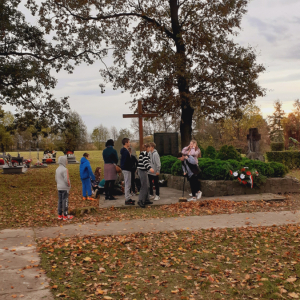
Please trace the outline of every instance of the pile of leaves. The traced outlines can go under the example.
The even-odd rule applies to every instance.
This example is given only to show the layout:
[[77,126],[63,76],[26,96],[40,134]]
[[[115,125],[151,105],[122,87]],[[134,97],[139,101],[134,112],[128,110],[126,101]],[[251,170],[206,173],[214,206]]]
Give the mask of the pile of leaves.
[[94,236],[50,239],[46,238],[39,242],[39,250],[42,258],[41,265],[51,279],[50,287],[55,297],[69,297],[73,299],[147,299],[151,300],[166,299],[299,299],[300,295],[300,225],[288,225],[288,226],[227,229],[213,229],[207,230],[153,233],[98,237]]

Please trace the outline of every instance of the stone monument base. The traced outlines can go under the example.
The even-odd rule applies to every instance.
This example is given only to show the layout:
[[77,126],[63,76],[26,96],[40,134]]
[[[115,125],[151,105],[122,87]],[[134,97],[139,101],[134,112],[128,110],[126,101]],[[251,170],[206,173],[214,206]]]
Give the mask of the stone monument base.
[[68,163],[69,164],[79,164],[78,160],[77,162],[75,156],[71,156],[73,157],[67,157]]
[[265,159],[262,153],[258,152],[250,152],[247,154],[247,158],[248,158],[252,160],[259,160],[263,162],[265,161]]
[[27,171],[24,169],[23,171],[23,166],[9,167],[11,166],[4,166],[3,169],[3,173],[1,174],[23,174]]

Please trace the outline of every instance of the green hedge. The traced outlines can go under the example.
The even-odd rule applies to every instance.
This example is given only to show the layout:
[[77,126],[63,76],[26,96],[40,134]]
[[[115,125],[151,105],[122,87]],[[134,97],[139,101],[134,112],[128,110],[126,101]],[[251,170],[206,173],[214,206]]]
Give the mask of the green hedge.
[[167,156],[162,156],[161,159],[161,173],[168,174],[172,174],[171,169],[175,162],[179,161],[176,157],[169,155]]
[[225,160],[232,159],[239,161],[242,159],[241,155],[234,147],[230,145],[230,146],[225,145],[221,147],[218,153],[216,158],[221,160]]
[[204,155],[201,156],[204,158],[208,158],[215,159],[217,154],[217,153],[214,147],[212,146],[208,146],[206,150],[205,151]]
[[[252,160],[245,158],[241,159],[241,161],[237,161],[232,159],[226,160],[215,159],[205,158],[199,158],[198,160],[201,171],[199,178],[203,180],[229,180],[230,178],[229,170],[236,171],[244,167],[247,167],[251,170],[257,170],[262,176],[269,177],[284,177],[288,172],[288,167],[287,167],[281,163],[275,162],[266,163],[256,160]],[[171,174],[177,176],[183,176],[181,161],[176,158],[172,156],[165,156],[161,158],[162,167],[161,169],[161,173],[166,173]]]
[[270,152],[266,152],[266,155],[269,162],[274,162],[281,163],[287,166],[287,167],[291,169],[300,167],[300,151],[272,151]]

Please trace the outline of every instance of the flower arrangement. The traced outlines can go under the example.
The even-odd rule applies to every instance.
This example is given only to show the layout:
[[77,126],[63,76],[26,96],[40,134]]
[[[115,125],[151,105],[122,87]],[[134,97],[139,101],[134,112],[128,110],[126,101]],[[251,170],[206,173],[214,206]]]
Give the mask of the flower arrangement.
[[257,171],[258,170],[249,170],[249,168],[247,167],[245,167],[233,172],[231,169],[229,172],[232,178],[233,179],[237,180],[239,183],[245,186],[249,185],[252,189],[254,185],[259,185],[259,183],[265,180],[265,177],[260,175]]
[[0,158],[0,165],[4,165],[5,163],[4,159]]
[[47,158],[46,160],[46,164],[50,164],[54,161],[50,158]]

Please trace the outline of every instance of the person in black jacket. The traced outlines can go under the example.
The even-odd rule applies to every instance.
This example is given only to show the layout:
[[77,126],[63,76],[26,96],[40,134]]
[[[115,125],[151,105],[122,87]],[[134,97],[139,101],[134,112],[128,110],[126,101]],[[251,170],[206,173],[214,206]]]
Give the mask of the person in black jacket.
[[135,200],[134,202],[131,198],[130,192],[131,180],[131,156],[128,149],[130,146],[130,140],[127,138],[123,138],[122,142],[123,146],[123,147],[120,151],[121,156],[120,163],[121,168],[124,176],[124,180],[125,198],[125,205],[135,205]]
[[137,169],[138,161],[135,155],[132,154],[132,151],[130,146],[128,149],[131,156],[130,159],[131,157],[131,194],[134,195],[135,195],[135,174]]

